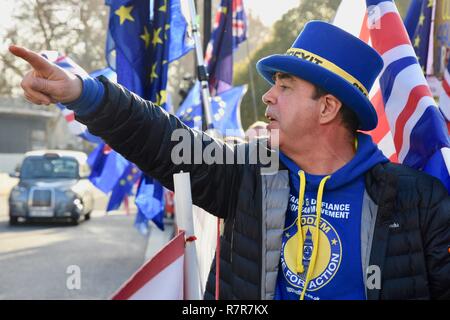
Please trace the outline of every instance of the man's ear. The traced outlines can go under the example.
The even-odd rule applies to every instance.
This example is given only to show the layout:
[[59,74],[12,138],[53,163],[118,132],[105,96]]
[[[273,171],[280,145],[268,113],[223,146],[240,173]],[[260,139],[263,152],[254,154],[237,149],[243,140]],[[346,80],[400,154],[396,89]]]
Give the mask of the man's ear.
[[327,124],[337,119],[338,115],[339,112],[342,106],[342,102],[332,94],[327,94],[321,97],[320,108],[320,124]]

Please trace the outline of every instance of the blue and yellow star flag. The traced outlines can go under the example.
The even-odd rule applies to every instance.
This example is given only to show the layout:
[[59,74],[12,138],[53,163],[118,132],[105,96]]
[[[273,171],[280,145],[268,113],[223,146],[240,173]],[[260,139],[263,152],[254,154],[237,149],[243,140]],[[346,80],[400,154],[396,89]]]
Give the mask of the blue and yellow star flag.
[[421,11],[423,0],[411,0],[407,13],[404,19],[404,24],[408,34],[409,38],[412,39],[414,38],[415,31],[417,27],[421,13]]
[[103,143],[100,143],[89,156],[88,162],[91,167],[91,173],[89,179],[91,183],[104,193],[108,193],[112,191],[117,184],[118,181],[130,163],[126,159],[116,152],[112,150]]
[[[181,12],[180,0],[107,0],[106,4],[110,6],[110,16],[106,50],[106,57],[110,68],[116,71],[118,83],[142,97],[155,103],[165,109],[167,100],[168,63],[179,58],[188,52],[193,47],[186,36],[187,24]],[[113,196],[118,201],[124,189],[120,184],[116,184],[116,188],[113,191],[111,200],[115,207]],[[150,194],[146,191],[145,196],[153,199],[163,205],[163,196],[158,193]],[[143,218],[160,214],[160,212],[144,212],[144,216],[139,209],[138,216]],[[154,180],[155,186],[152,190],[158,190],[163,188]],[[140,187],[137,196],[142,196]],[[145,225],[146,219],[140,219]],[[148,187],[141,190],[150,190]]]
[[[244,132],[242,128],[240,116],[240,105],[243,96],[246,92],[247,86],[242,86],[234,87],[211,98],[211,107],[213,115],[213,120],[214,128],[218,130],[222,136],[227,136],[231,135],[233,136],[244,137]],[[182,104],[177,111],[176,115],[189,127],[201,130],[202,126],[202,110],[200,94],[200,84],[197,82],[191,90]]]
[[107,207],[106,212],[119,209],[120,206],[125,197],[131,194],[133,186],[137,181],[141,175],[141,174],[136,165],[130,163],[124,171],[121,177],[120,177],[112,191]]
[[[166,89],[167,85],[167,76],[169,63],[183,56],[193,48],[193,42],[187,35],[187,23],[181,11],[180,0],[156,0],[152,1],[134,0],[108,0],[107,5],[111,6],[109,28],[106,49],[106,56],[109,66],[118,73],[118,82],[145,99],[152,101],[164,108],[167,97]],[[152,9],[150,3],[154,4]]]
[[149,75],[151,84],[150,87],[150,100],[154,102],[158,105],[164,108],[167,98],[166,90],[168,78],[169,55],[170,45],[170,37],[171,7],[168,0],[154,0],[153,19],[151,23],[153,31],[151,41],[152,46],[151,71]]
[[163,221],[164,213],[164,202],[160,199],[163,199],[164,195],[164,188],[152,178],[147,176],[143,176],[140,182],[137,193],[135,202],[138,209],[135,225],[139,230],[143,228],[142,222],[152,220],[159,229],[164,230],[164,225]]
[[152,29],[150,21],[150,1],[138,0],[107,0],[106,3],[110,7],[109,30],[107,48],[107,60],[110,67],[117,72],[117,82],[145,99],[150,99],[150,86],[151,80],[149,76],[151,71],[152,51]]
[[[151,24],[152,28],[152,51],[150,81],[151,82],[149,99],[166,110],[167,94],[166,90],[168,81],[169,53],[171,49],[171,28],[172,12],[173,6],[170,4],[174,1],[162,0],[153,0],[154,5]],[[137,220],[142,220],[151,219],[160,229],[164,229],[162,222],[164,211],[158,208],[164,208],[164,197],[162,185],[151,177],[143,175],[140,186],[138,189],[136,197],[136,204],[139,208]],[[142,199],[147,199],[151,205],[143,204]]]
[[194,48],[194,42],[192,38],[193,37],[189,37],[188,29],[188,25],[184,16],[182,13],[181,7],[180,0],[170,0],[170,12],[171,16],[170,23],[170,30],[169,28],[170,36],[169,63],[176,60],[180,58]]
[[104,169],[107,158],[108,153],[106,151],[105,153],[105,148],[106,144],[104,142],[100,142],[96,147],[89,155],[87,161],[87,162],[91,169],[90,178],[91,179],[95,177],[99,177],[102,173]]
[[411,41],[417,56],[420,65],[423,71],[426,72],[429,55],[429,46],[430,38],[431,28],[433,12],[434,0],[423,0],[420,14],[413,38],[411,38]]

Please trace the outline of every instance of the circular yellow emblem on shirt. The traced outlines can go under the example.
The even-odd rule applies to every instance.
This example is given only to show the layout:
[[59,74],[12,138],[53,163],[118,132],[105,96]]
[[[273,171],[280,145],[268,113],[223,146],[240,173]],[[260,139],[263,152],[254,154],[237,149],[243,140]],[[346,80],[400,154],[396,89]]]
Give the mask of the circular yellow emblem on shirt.
[[[302,290],[305,283],[307,271],[311,263],[311,259],[315,244],[313,240],[317,231],[316,226],[316,215],[302,215],[303,249],[303,258],[304,272],[300,274],[296,274],[296,262],[299,242],[296,221],[289,227],[285,231],[284,237],[286,241],[283,242],[281,257],[281,265],[284,277],[293,286]],[[338,234],[331,224],[325,219],[321,217],[319,228],[318,254],[312,275],[306,291],[314,291],[318,290],[327,284],[334,277],[338,270],[342,259],[342,245]]]

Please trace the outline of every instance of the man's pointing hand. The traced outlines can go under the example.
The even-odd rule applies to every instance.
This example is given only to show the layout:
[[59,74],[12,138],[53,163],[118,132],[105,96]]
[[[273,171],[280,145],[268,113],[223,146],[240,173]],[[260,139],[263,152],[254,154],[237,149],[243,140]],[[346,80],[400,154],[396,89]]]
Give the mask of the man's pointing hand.
[[47,105],[52,103],[60,102],[64,104],[75,101],[81,94],[82,88],[82,82],[78,77],[71,73],[50,62],[46,59],[37,53],[22,47],[13,45],[9,47],[9,51],[16,56],[28,62],[33,69],[25,75],[21,83],[26,98],[31,102],[37,104],[43,104]]

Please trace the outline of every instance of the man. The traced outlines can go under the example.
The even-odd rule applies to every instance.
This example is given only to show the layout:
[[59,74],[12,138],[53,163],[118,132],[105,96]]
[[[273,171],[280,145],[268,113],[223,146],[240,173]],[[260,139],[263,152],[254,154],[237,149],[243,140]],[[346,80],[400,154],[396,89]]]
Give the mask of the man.
[[[389,163],[368,136],[355,130],[371,130],[377,126],[376,113],[368,98],[368,92],[382,68],[382,60],[376,52],[360,40],[328,23],[315,21],[308,23],[287,54],[267,57],[257,63],[258,72],[273,85],[263,98],[273,146],[276,132],[279,137],[280,169],[272,174],[261,174],[264,167],[260,162],[235,165],[219,164],[174,164],[170,154],[176,144],[170,136],[178,128],[186,130],[192,139],[192,147],[199,142],[204,150],[212,148],[236,156],[241,148],[248,150],[252,144],[243,144],[232,147],[215,140],[204,139],[204,134],[188,129],[175,117],[103,78],[82,80],[49,63],[37,54],[22,48],[12,46],[9,51],[29,62],[35,70],[26,75],[22,83],[27,98],[34,103],[62,102],[75,111],[77,119],[149,175],[158,179],[168,188],[173,188],[172,175],[181,170],[191,172],[192,196],[195,204],[225,220],[220,257],[220,299],[450,299],[450,198],[438,180],[402,166]],[[207,299],[213,298],[215,290],[215,263],[213,263],[205,295]]]

